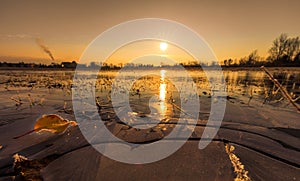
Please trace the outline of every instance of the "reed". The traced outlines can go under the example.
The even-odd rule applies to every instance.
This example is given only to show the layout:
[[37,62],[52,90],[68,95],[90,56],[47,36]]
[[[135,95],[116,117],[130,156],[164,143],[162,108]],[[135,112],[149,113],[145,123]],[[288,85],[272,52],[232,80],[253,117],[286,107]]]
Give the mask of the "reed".
[[268,76],[278,88],[281,92],[289,101],[297,110],[299,114],[300,112],[300,108],[295,102],[292,98],[291,96],[283,86],[279,83],[277,79],[275,79],[269,71],[263,66],[261,68]]

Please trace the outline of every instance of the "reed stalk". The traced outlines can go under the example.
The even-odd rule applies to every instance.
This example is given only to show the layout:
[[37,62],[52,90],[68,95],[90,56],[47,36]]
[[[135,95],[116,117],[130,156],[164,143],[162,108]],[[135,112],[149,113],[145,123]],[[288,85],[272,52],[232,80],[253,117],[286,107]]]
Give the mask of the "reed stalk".
[[298,113],[300,113],[300,108],[295,102],[287,91],[278,81],[278,80],[274,78],[270,72],[263,66],[260,68],[265,71],[265,72],[268,76],[279,89],[283,95],[287,98],[292,105],[297,109]]

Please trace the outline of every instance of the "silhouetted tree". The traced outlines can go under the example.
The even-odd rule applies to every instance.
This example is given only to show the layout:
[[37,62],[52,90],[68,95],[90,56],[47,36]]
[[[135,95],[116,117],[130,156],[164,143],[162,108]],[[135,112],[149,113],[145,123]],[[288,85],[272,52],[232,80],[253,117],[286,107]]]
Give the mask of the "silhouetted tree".
[[251,52],[248,56],[248,58],[246,64],[250,66],[253,65],[254,65],[258,62],[260,58],[257,52],[259,51],[255,50]]
[[230,59],[229,58],[227,62],[228,66],[231,66],[233,61],[231,58]]
[[274,40],[272,46],[269,50],[270,55],[268,59],[272,62],[283,65],[285,65],[292,61],[299,52],[300,42],[299,37],[291,38],[288,37],[287,34],[281,34],[279,37]]
[[287,46],[287,35],[285,34],[281,34],[280,36],[273,41],[273,45],[272,46],[269,50],[270,56],[273,60],[278,60],[280,57],[284,55],[284,52]]
[[298,66],[300,66],[300,52],[298,53],[297,54],[294,58],[294,59],[293,63]]
[[288,46],[287,51],[286,53],[289,59],[292,60],[294,59],[296,55],[300,52],[300,42],[299,37],[294,37],[296,38],[289,38],[288,41]]
[[245,66],[247,63],[247,57],[244,57],[240,59],[239,62],[239,66]]
[[227,66],[227,59],[226,59],[222,62],[224,62],[224,66]]
[[246,66],[248,67],[253,66],[257,66],[259,64],[260,58],[260,57],[257,52],[259,51],[255,50],[253,51],[246,57],[241,58],[239,61],[239,66]]

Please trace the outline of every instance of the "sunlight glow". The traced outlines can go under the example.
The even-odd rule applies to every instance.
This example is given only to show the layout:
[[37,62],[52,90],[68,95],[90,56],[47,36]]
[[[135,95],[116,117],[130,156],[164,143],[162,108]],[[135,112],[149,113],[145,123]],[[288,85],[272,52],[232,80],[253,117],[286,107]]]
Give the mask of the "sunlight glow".
[[160,109],[160,113],[162,117],[163,115],[163,118],[166,114],[167,108],[165,102],[164,101],[159,103]]
[[162,83],[160,85],[160,101],[165,101],[166,93],[166,84]]
[[160,45],[160,50],[164,51],[167,50],[168,46],[168,44],[164,42],[161,42]]
[[159,102],[160,106],[160,111],[162,116],[165,116],[167,108],[165,102],[167,90],[166,91],[167,85],[165,82],[165,76],[166,70],[161,70],[160,73],[161,76],[160,81],[159,97],[160,103]]

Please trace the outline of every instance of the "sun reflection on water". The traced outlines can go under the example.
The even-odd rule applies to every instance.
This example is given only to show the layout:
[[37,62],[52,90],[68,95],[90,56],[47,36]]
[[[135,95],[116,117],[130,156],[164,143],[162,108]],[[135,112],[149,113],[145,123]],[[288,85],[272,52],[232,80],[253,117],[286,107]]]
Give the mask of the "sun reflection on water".
[[165,70],[161,70],[160,73],[161,76],[160,81],[159,97],[160,103],[159,102],[160,106],[160,111],[161,115],[165,115],[167,110],[166,103],[165,104],[166,95],[167,91],[166,90],[167,86],[165,82],[165,75],[166,71]]
[[160,83],[160,94],[159,98],[160,96],[160,101],[165,101],[166,93],[166,84],[164,83]]

